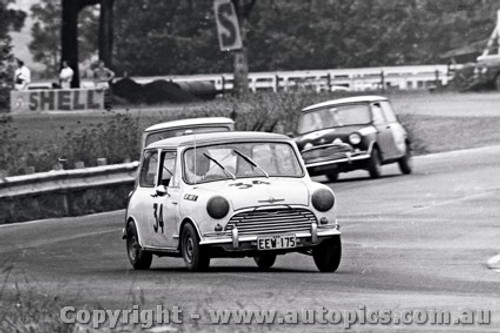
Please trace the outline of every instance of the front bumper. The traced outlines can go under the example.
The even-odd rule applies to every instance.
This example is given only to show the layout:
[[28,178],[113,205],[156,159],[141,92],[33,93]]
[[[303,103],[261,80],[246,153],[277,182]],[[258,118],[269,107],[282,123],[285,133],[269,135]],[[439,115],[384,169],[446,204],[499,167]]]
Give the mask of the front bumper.
[[[234,228],[230,231],[230,235],[223,235],[219,236],[215,235],[207,235],[200,241],[200,245],[210,247],[219,247],[228,252],[246,252],[250,251],[269,252],[273,252],[274,250],[263,250],[259,251],[257,248],[257,240],[259,236],[272,236],[276,235],[275,233],[260,235],[246,235],[242,236],[238,234],[238,228]],[[315,246],[325,239],[341,235],[338,224],[324,225],[320,227],[315,223],[312,223],[310,231],[298,232],[294,233],[297,240],[297,244],[295,248],[279,249],[275,250],[279,252],[293,252],[305,248]],[[283,233],[284,235],[288,233]]]
[[323,174],[330,172],[343,172],[350,171],[356,169],[363,168],[370,157],[369,153],[365,151],[359,151],[361,152],[350,153],[346,153],[344,157],[337,158],[333,159],[327,159],[306,163],[306,168],[311,176]]

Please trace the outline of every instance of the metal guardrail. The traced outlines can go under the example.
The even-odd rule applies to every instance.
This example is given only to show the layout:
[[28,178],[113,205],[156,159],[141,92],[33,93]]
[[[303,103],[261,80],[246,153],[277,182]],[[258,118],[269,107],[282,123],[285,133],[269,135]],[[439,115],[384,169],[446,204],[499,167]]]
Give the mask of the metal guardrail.
[[139,162],[129,162],[129,163],[70,170],[61,170],[36,173],[28,175],[13,176],[0,179],[0,199],[20,197],[23,196],[34,196],[55,191],[64,191],[79,190],[91,187],[128,183],[134,183]]
[[139,162],[132,162],[122,164],[93,167],[82,169],[50,171],[26,175],[7,177],[0,180],[0,224],[52,217],[72,216],[100,211],[123,208],[128,192],[132,189],[135,182]]

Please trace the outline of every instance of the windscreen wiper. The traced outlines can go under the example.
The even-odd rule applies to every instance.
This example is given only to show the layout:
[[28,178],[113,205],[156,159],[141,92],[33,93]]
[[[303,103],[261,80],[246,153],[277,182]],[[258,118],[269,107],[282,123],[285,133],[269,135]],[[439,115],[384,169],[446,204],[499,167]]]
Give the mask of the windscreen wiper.
[[208,154],[207,153],[203,153],[203,155],[212,161],[217,165],[235,181],[236,177],[232,172],[228,170],[217,160]]
[[253,166],[261,170],[264,174],[266,178],[269,178],[269,174],[259,165],[253,160],[248,156],[235,149],[233,151],[242,158]]

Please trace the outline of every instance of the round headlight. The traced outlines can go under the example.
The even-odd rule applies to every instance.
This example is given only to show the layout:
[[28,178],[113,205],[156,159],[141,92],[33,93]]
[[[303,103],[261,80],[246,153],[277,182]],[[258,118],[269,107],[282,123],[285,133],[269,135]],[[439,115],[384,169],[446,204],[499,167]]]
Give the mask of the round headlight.
[[226,216],[229,211],[229,203],[224,197],[220,196],[217,196],[210,198],[207,204],[207,212],[212,218],[216,219],[220,219]]
[[312,204],[314,208],[321,212],[325,212],[329,210],[334,206],[335,200],[334,196],[332,192],[326,189],[320,189],[316,191],[315,191],[312,196]]
[[349,137],[349,142],[354,145],[356,145],[360,143],[361,141],[361,136],[357,133],[352,133]]

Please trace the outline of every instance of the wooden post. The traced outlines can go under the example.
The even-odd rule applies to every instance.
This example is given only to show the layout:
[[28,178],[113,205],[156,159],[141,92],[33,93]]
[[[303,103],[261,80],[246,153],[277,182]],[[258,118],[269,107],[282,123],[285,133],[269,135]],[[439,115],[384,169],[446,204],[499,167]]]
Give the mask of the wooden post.
[[384,72],[382,69],[380,74],[381,78],[381,91],[384,92],[385,90],[385,81]]

